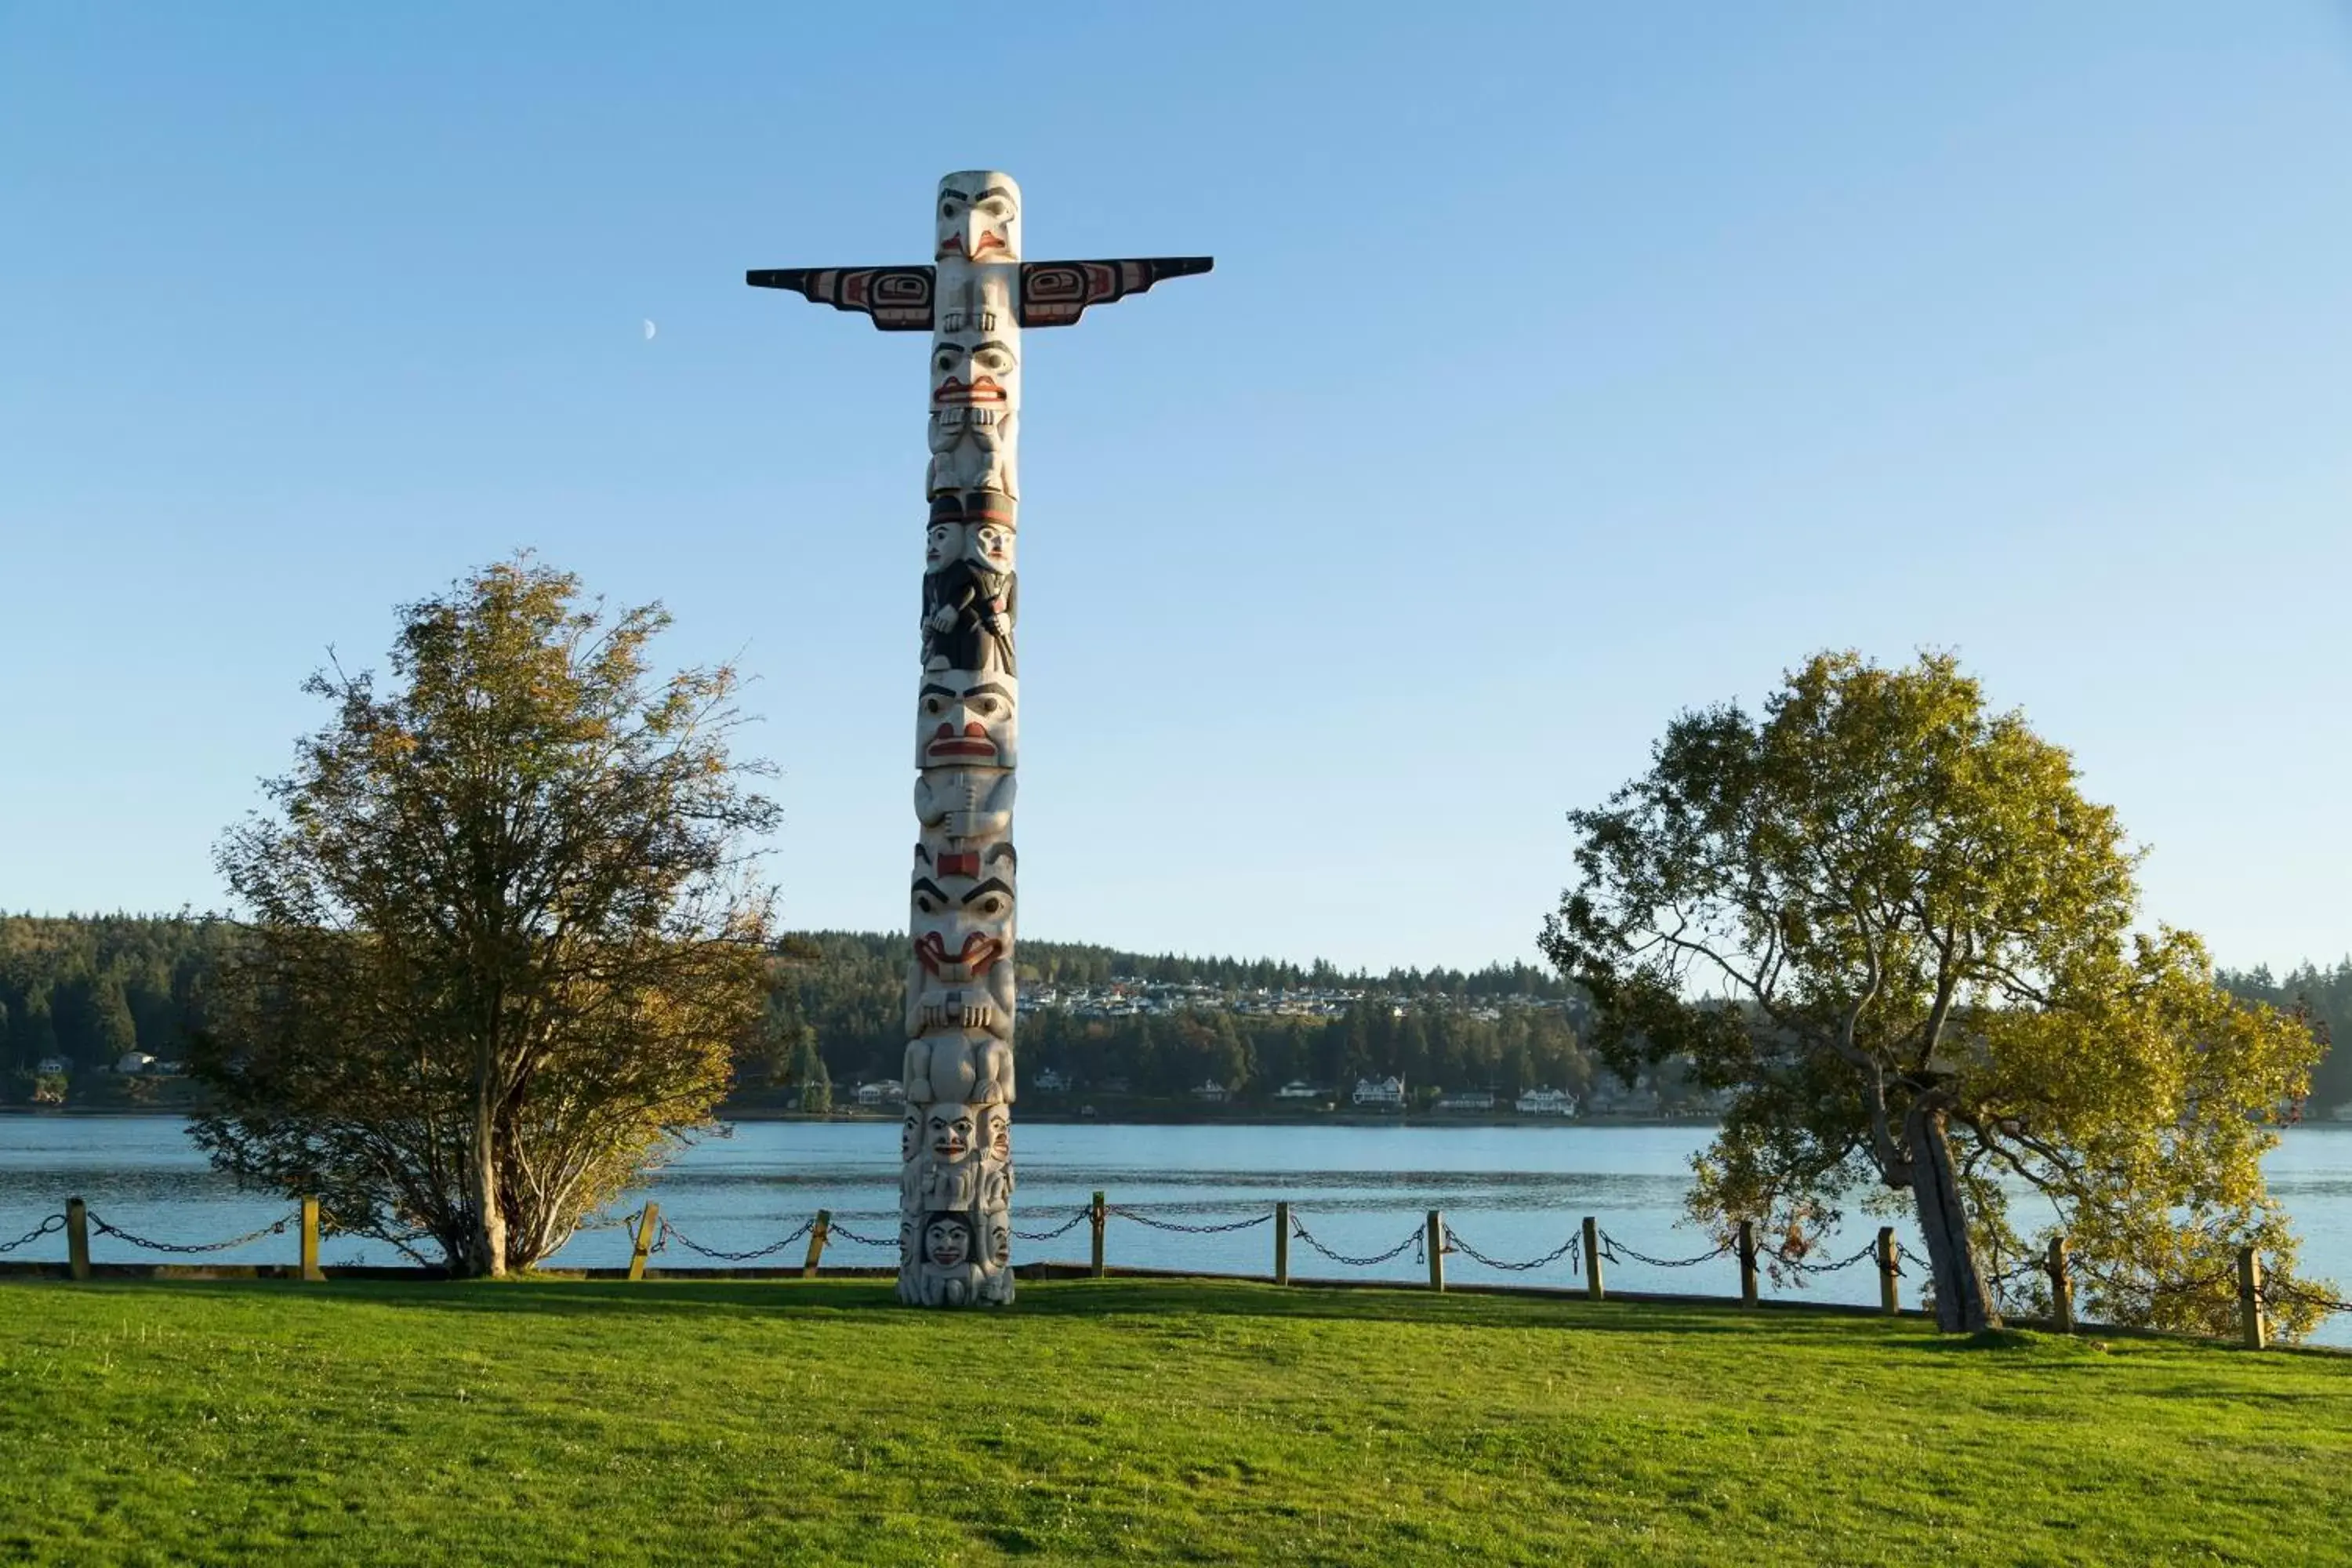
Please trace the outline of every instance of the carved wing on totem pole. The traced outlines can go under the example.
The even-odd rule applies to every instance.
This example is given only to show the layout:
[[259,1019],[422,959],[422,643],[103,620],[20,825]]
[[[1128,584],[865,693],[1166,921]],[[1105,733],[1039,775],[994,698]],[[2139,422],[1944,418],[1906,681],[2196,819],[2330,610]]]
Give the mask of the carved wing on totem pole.
[[1021,264],[1020,322],[1024,328],[1061,326],[1076,322],[1088,306],[1113,302],[1127,296],[1146,291],[1158,280],[1208,272],[1214,263],[1210,257],[1174,257],[1169,258],[1036,262]]
[[[1150,289],[1157,281],[1211,271],[1214,261],[1207,256],[1039,262],[1021,264],[1020,325],[1039,328],[1073,324],[1089,306],[1109,303]],[[926,266],[848,268],[784,268],[747,270],[747,285],[795,291],[812,301],[869,316],[880,331],[933,331],[936,268]]]
[[812,301],[869,315],[879,331],[931,331],[933,324],[934,268],[926,265],[852,268],[752,269],[746,272],[747,285],[797,291]]

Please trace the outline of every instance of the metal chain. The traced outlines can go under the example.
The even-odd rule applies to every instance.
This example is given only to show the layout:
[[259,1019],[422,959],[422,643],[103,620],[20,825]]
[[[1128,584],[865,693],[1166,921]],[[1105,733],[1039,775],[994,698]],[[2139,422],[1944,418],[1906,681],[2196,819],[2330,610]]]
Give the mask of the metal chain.
[[63,1229],[66,1224],[66,1216],[62,1214],[55,1214],[43,1220],[37,1227],[15,1241],[0,1245],[0,1254],[5,1254],[20,1248],[44,1237]]
[[289,1216],[243,1236],[227,1240],[205,1244],[178,1244],[157,1242],[133,1235],[111,1225],[92,1212],[88,1216],[89,1225],[100,1233],[115,1237],[134,1247],[172,1255],[196,1255],[224,1251],[249,1244],[268,1236],[284,1233],[295,1221]]
[[2015,1282],[2039,1275],[2047,1278],[2049,1271],[2046,1260],[2029,1258],[2005,1270],[1994,1270],[1986,1277],[1997,1290],[2006,1291]]
[[1443,1227],[1444,1243],[1449,1250],[1456,1251],[1488,1268],[1503,1271],[1522,1272],[1541,1268],[1563,1258],[1569,1258],[1571,1272],[1580,1264],[1581,1237],[1574,1234],[1561,1246],[1543,1257],[1523,1262],[1507,1261],[1493,1258],[1478,1250],[1446,1225]]
[[1670,1260],[1649,1257],[1619,1242],[1604,1230],[1599,1234],[1601,1257],[1610,1261],[1631,1260],[1653,1267],[1670,1268],[1688,1268],[1724,1256],[1733,1250],[1733,1244],[1726,1241],[1710,1251],[1688,1258]]
[[2294,1284],[2279,1285],[2265,1279],[2257,1294],[2266,1301],[2277,1301],[2315,1307],[2326,1313],[2352,1312],[2352,1302],[2311,1291]]
[[730,1263],[750,1262],[780,1252],[808,1235],[814,1227],[814,1221],[805,1221],[793,1232],[772,1245],[752,1250],[735,1252],[704,1247],[697,1243],[666,1219],[661,1222],[659,1237],[653,1250],[658,1251],[669,1240],[674,1238],[686,1248],[701,1256]]
[[1774,1263],[1801,1275],[1815,1275],[1834,1272],[1872,1258],[1875,1254],[1877,1245],[1874,1238],[1857,1252],[1832,1262],[1817,1264],[1805,1262],[1801,1258],[1792,1258],[1780,1251],[1769,1254]]
[[1108,1205],[1105,1210],[1106,1215],[1116,1215],[1132,1220],[1156,1229],[1188,1234],[1218,1234],[1248,1229],[1271,1221],[1274,1216],[1271,1211],[1243,1220],[1223,1224],[1190,1225],[1155,1218],[1131,1208],[1121,1205]]
[[864,1235],[837,1221],[829,1222],[827,1229],[828,1239],[836,1238],[856,1244],[877,1247],[895,1247],[899,1245],[897,1237],[879,1237]]
[[2118,1283],[2112,1276],[2077,1261],[2074,1264],[2074,1270],[2088,1278],[2111,1295],[2124,1297],[2144,1291],[2152,1300],[2157,1298],[2203,1293],[2217,1285],[2235,1283],[2237,1268],[2233,1264],[2198,1278],[2174,1281],[2160,1281],[2151,1284]]
[[1369,1268],[1391,1260],[1410,1249],[1418,1248],[1423,1242],[1424,1227],[1418,1226],[1403,1241],[1383,1253],[1359,1257],[1339,1253],[1326,1246],[1312,1235],[1301,1218],[1294,1213],[1292,1217],[1293,1234],[1308,1247],[1328,1258],[1348,1267]]
[[583,1234],[623,1229],[634,1229],[643,1217],[644,1211],[641,1207],[625,1215],[596,1223],[581,1223],[574,1227],[576,1233]]
[[1014,1229],[1011,1234],[1017,1239],[1034,1242],[1041,1242],[1055,1239],[1090,1219],[1093,1212],[1090,1205],[1078,1210],[1060,1226],[1046,1231],[1030,1232]]

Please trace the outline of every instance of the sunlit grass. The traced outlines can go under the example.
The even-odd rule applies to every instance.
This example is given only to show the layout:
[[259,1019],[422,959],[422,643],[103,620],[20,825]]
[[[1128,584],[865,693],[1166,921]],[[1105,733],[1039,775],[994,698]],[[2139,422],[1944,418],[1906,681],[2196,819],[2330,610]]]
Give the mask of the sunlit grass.
[[1030,1284],[1009,1314],[915,1313],[867,1281],[615,1284],[547,1280],[502,1285],[16,1282],[0,1288],[0,1562],[345,1563],[1205,1562],[1725,1563],[2336,1563],[2347,1557],[2335,1496],[2352,1457],[2352,1360],[2146,1341],[1939,1340],[1918,1322],[1628,1304],[1128,1281]]

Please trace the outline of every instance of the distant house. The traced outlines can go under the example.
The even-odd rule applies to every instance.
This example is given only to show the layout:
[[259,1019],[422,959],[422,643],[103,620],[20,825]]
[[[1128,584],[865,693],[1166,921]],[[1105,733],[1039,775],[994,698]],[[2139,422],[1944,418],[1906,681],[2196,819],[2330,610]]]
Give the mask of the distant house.
[[1106,1092],[1117,1094],[1125,1094],[1130,1092],[1131,1085],[1130,1079],[1123,1075],[1115,1075],[1106,1078],[1102,1086]]
[[1389,1110],[1401,1110],[1404,1102],[1404,1083],[1401,1077],[1391,1076],[1379,1081],[1363,1078],[1358,1080],[1351,1096],[1353,1104],[1360,1108]]
[[51,1077],[70,1076],[71,1065],[68,1059],[58,1056],[48,1056],[38,1059],[34,1070],[37,1077]]
[[881,1080],[858,1086],[854,1094],[855,1102],[861,1107],[871,1108],[903,1102],[904,1098],[903,1087],[898,1080]]
[[1573,1116],[1576,1110],[1575,1097],[1566,1091],[1541,1088],[1526,1090],[1516,1099],[1515,1107],[1519,1114],[1538,1115]]
[[1070,1080],[1056,1068],[1048,1067],[1039,1073],[1033,1080],[1033,1089],[1045,1092],[1064,1092],[1071,1087]]
[[1435,1109],[1442,1111],[1470,1112],[1493,1110],[1496,1101],[1495,1095],[1490,1090],[1462,1090],[1441,1096],[1435,1102]]
[[133,1076],[146,1073],[155,1066],[155,1058],[147,1053],[132,1050],[122,1054],[114,1064],[114,1071],[120,1075]]
[[1193,1098],[1205,1103],[1223,1103],[1229,1097],[1229,1092],[1225,1086],[1211,1079],[1191,1091]]
[[1308,1100],[1327,1098],[1328,1091],[1321,1088],[1300,1081],[1295,1080],[1284,1085],[1276,1091],[1274,1097],[1277,1100]]

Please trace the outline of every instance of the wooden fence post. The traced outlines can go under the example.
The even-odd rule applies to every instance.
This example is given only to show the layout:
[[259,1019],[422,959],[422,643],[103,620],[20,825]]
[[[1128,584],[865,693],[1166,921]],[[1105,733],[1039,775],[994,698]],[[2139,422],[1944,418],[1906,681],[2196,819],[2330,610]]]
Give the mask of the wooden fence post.
[[809,1243],[801,1275],[804,1279],[816,1275],[820,1258],[828,1237],[831,1215],[829,1209],[820,1209],[811,1227]]
[[1425,1247],[1427,1255],[1430,1289],[1442,1293],[1444,1289],[1444,1226],[1441,1211],[1433,1210],[1427,1212]]
[[1741,1305],[1751,1308],[1758,1305],[1757,1257],[1752,1220],[1741,1219],[1738,1227],[1738,1252]]
[[1091,1240],[1091,1270],[1093,1278],[1101,1279],[1106,1276],[1105,1233],[1107,1208],[1105,1192],[1096,1191],[1092,1195],[1090,1209]]
[[1899,1312],[1898,1253],[1895,1229],[1890,1226],[1883,1226],[1878,1230],[1876,1248],[1880,1282],[1881,1305],[1883,1312],[1892,1315]]
[[87,1281],[90,1276],[87,1206],[84,1198],[74,1196],[68,1200],[66,1210],[66,1226],[70,1277],[77,1281]]
[[1276,1204],[1274,1268],[1275,1284],[1286,1287],[1289,1282],[1290,1206],[1288,1201],[1279,1201]]
[[1587,1294],[1589,1300],[1599,1301],[1603,1300],[1603,1284],[1597,1221],[1594,1216],[1585,1216],[1582,1222],[1582,1249],[1584,1256],[1587,1279]]
[[320,1199],[315,1194],[303,1196],[300,1201],[299,1279],[303,1281],[319,1282],[325,1279],[320,1265]]
[[2074,1331],[2068,1238],[2062,1234],[2052,1237],[2048,1247],[2047,1267],[2052,1292],[2052,1319],[2053,1332],[2071,1335]]
[[649,1201],[643,1206],[628,1268],[627,1279],[639,1282],[643,1279],[648,1258],[658,1233],[659,1219],[657,1204]]
[[2261,1350],[2266,1348],[2267,1330],[2261,1299],[2262,1268],[2258,1254],[2252,1246],[2239,1248],[2239,1275],[2243,1344],[2249,1350]]

